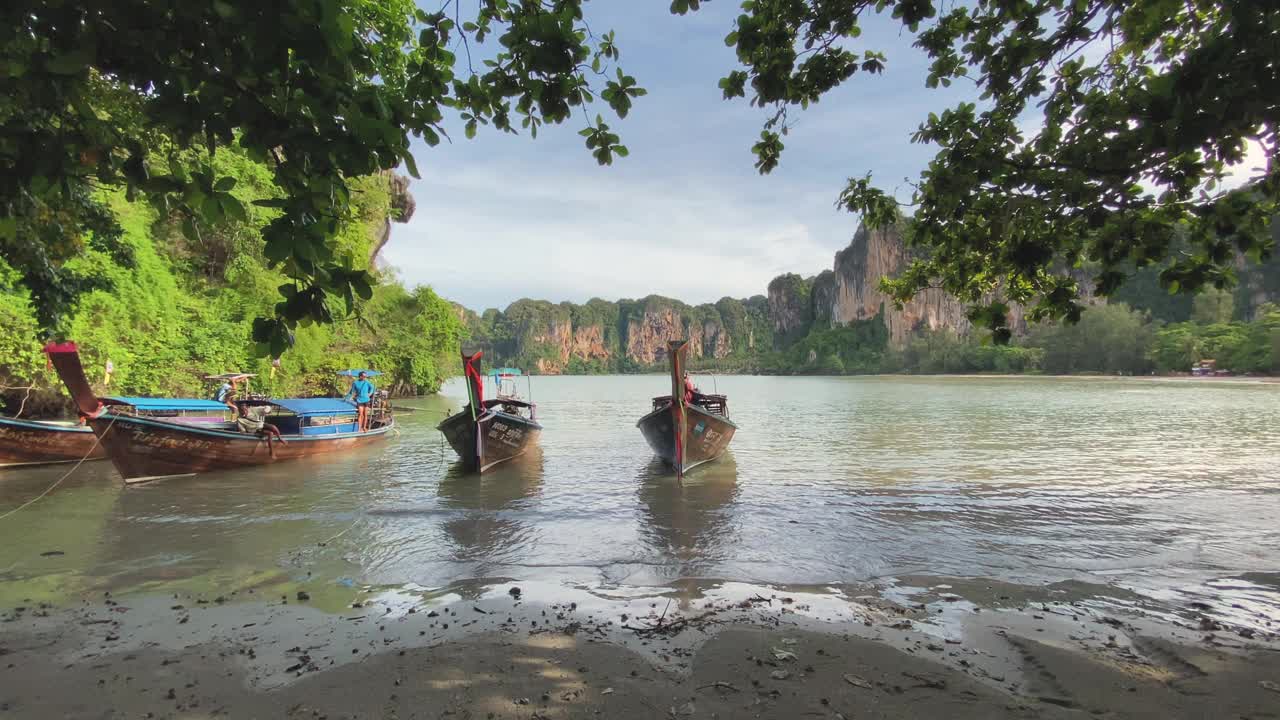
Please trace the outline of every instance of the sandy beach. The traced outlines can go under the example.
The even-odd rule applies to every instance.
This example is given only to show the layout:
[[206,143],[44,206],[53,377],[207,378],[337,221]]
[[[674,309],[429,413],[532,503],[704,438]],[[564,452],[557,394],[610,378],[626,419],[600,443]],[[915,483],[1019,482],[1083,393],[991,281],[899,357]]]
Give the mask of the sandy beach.
[[1280,716],[1280,640],[1263,614],[1238,627],[1220,623],[1213,607],[1191,607],[1183,620],[1143,613],[1138,605],[1113,613],[1087,585],[1018,586],[977,580],[901,578],[892,586],[784,591],[740,585],[676,589],[668,597],[609,597],[551,586],[502,584],[468,587],[432,599],[366,589],[340,614],[313,608],[308,594],[265,600],[248,591],[232,597],[101,596],[64,607],[22,606],[5,611],[0,629],[0,713],[11,718],[566,718],[1070,718],[1270,718]]

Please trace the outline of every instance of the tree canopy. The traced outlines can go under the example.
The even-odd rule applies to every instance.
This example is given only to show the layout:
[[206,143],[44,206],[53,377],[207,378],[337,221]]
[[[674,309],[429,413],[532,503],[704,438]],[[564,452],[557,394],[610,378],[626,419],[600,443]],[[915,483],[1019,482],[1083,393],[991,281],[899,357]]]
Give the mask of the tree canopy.
[[[335,254],[335,235],[351,210],[350,179],[403,165],[416,176],[410,136],[439,144],[446,112],[460,120],[468,137],[484,124],[506,132],[535,131],[544,123],[562,123],[599,97],[620,117],[644,91],[613,65],[619,55],[611,33],[595,36],[582,20],[581,0],[481,0],[466,19],[456,2],[429,14],[409,0],[283,0],[266,4],[220,0],[181,5],[159,0],[13,0],[0,9],[0,189],[0,257],[18,272],[46,332],[58,333],[79,297],[108,280],[72,270],[67,263],[92,243],[126,257],[128,248],[99,190],[117,186],[150,200],[164,216],[182,216],[187,234],[198,237],[202,225],[247,216],[244,204],[233,194],[236,178],[216,173],[213,155],[234,144],[270,167],[280,195],[254,202],[277,213],[261,234],[266,258],[289,277],[272,317],[259,318],[252,334],[274,356],[292,344],[297,324],[331,320],[336,309],[372,295],[372,277]],[[602,165],[628,152],[600,115],[583,116],[585,144]],[[469,47],[492,36],[501,47],[472,69]],[[192,169],[181,154],[199,149],[208,162]]]
[[[598,97],[620,118],[645,91],[615,65],[620,55],[612,32],[596,35],[582,17],[584,0],[477,0],[465,9],[455,0],[427,13],[409,0],[283,0],[266,4],[219,0],[180,6],[159,0],[12,0],[0,10],[0,252],[30,293],[41,327],[54,333],[79,296],[107,281],[73,271],[67,262],[90,244],[127,262],[129,249],[98,189],[123,186],[199,236],[201,225],[246,215],[231,178],[215,173],[212,156],[235,142],[270,168],[281,194],[254,202],[277,213],[261,234],[266,258],[289,277],[273,313],[253,326],[263,350],[277,354],[291,343],[298,323],[331,320],[335,309],[371,294],[370,276],[336,255],[333,237],[351,209],[349,179],[401,165],[416,174],[410,138],[440,143],[447,113],[472,137],[481,126],[530,134],[582,111],[584,144],[601,165],[629,152],[601,116],[585,112]],[[1007,340],[1006,301],[1027,305],[1032,319],[1080,317],[1083,294],[1111,295],[1134,273],[1155,266],[1162,286],[1177,293],[1229,286],[1240,256],[1264,261],[1275,243],[1266,230],[1279,209],[1280,169],[1275,167],[1280,109],[1280,8],[1254,0],[992,0],[947,4],[924,0],[747,0],[725,40],[741,63],[719,82],[723,95],[774,110],[753,149],[761,173],[779,163],[792,109],[805,108],[857,75],[880,73],[892,59],[859,43],[864,22],[877,13],[897,21],[931,62],[924,86],[972,83],[973,100],[925,117],[911,140],[939,147],[908,200],[884,191],[867,174],[850,179],[837,204],[880,226],[908,212],[917,259],[885,288],[900,302],[926,287],[941,287],[973,305],[972,316]],[[1261,147],[1268,163],[1244,188],[1223,188],[1228,169],[1244,160],[1250,140]],[[704,0],[673,0],[672,13],[696,12]],[[197,149],[209,162],[193,169],[178,158]],[[493,37],[499,48],[472,59],[471,48]]]
[[[778,164],[791,108],[806,107],[859,73],[879,73],[890,59],[874,49],[857,50],[863,22],[876,13],[892,15],[931,61],[926,86],[972,83],[974,100],[927,116],[911,139],[940,148],[905,202],[874,186],[869,176],[852,178],[838,204],[863,215],[870,225],[888,224],[908,206],[919,259],[884,288],[901,302],[927,287],[941,287],[974,305],[972,315],[1007,340],[1004,299],[1028,304],[1033,318],[1080,318],[1082,293],[1112,295],[1136,270],[1157,265],[1162,286],[1175,293],[1231,285],[1239,255],[1261,262],[1273,251],[1268,228],[1280,207],[1280,167],[1275,166],[1280,122],[1280,6],[1248,0],[983,0],[972,3],[936,3],[931,0],[747,0],[726,40],[742,65],[719,82],[726,99],[751,94],[751,104],[775,109],[754,149],[757,169],[766,174]],[[1243,189],[1222,187],[1230,166],[1243,162],[1250,139],[1261,146],[1268,161]],[[672,12],[698,10],[700,0],[674,0]],[[1080,267],[1090,265],[1092,288],[1081,287]]]

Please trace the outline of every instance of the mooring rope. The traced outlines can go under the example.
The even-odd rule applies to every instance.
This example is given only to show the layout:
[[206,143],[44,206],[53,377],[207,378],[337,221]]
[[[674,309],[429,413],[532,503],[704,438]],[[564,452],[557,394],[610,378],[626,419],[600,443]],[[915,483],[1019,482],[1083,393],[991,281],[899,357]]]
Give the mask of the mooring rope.
[[[85,454],[73,467],[45,490],[33,499],[11,510],[0,516],[0,521],[4,520],[38,501],[50,493],[62,482],[79,468],[80,466],[97,448],[100,443],[100,438],[95,432],[95,440],[93,445]],[[111,420],[103,434],[105,435],[113,426],[117,416],[113,416]]]

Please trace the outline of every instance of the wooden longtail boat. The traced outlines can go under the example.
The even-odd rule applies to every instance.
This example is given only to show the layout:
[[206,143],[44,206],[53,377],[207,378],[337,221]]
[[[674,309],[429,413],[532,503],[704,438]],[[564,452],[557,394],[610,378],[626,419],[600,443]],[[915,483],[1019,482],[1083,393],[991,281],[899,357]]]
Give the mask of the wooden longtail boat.
[[536,442],[543,427],[536,421],[536,405],[515,397],[514,382],[510,379],[520,371],[511,369],[495,375],[497,389],[495,399],[485,400],[483,377],[476,366],[482,355],[481,351],[469,356],[464,353],[462,357],[467,385],[469,402],[461,411],[445,419],[438,426],[467,469],[483,473],[498,464],[522,455]]
[[677,477],[681,479],[685,473],[697,466],[715,459],[724,454],[738,427],[728,418],[727,396],[686,393],[684,378],[684,369],[688,348],[686,340],[668,342],[672,395],[653,398],[653,410],[637,422],[637,426],[656,455],[676,470]]
[[226,405],[209,400],[157,398],[96,398],[91,391],[73,343],[46,346],[46,352],[109,458],[128,484],[168,477],[281,462],[313,455],[348,450],[383,439],[395,423],[384,407],[373,409],[369,431],[356,431],[356,406],[342,400],[327,398],[253,400],[242,404],[246,410],[257,410],[266,423],[279,429],[280,439],[273,440],[266,432],[243,432]]
[[[106,452],[89,425],[68,421],[39,421],[0,417],[0,468],[26,465],[71,462],[106,459]],[[126,397],[115,396],[101,399],[103,405],[134,415],[190,424],[225,423],[228,407],[224,404],[201,400],[175,401],[166,399]]]
[[106,458],[105,450],[98,444],[92,431],[88,426],[68,421],[39,421],[0,417],[0,468],[40,464],[75,462],[84,459],[96,460]]

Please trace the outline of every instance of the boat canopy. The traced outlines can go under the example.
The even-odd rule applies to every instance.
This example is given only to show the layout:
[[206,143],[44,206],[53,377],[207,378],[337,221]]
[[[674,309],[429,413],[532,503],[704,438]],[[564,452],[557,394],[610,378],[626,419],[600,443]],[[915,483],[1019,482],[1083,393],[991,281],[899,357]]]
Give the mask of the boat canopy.
[[361,372],[365,373],[370,377],[376,377],[381,375],[382,373],[378,371],[363,369],[349,369],[340,371],[336,374],[340,376],[351,377],[357,377]]
[[218,411],[228,411],[228,406],[224,403],[206,399],[182,398],[160,398],[114,396],[103,398],[111,403],[129,405],[141,410],[152,411],[197,411],[201,410]]
[[497,368],[490,370],[490,375],[500,377],[513,376],[522,376],[522,371],[518,368],[502,367],[504,368]]
[[351,415],[356,414],[356,406],[344,400],[333,398],[291,398],[274,400],[270,401],[275,405],[301,416],[318,416]]
[[208,375],[203,379],[210,380],[237,380],[256,377],[258,375],[251,373],[240,373],[226,373],[214,375]]

